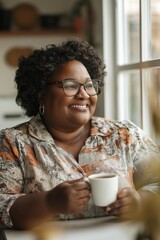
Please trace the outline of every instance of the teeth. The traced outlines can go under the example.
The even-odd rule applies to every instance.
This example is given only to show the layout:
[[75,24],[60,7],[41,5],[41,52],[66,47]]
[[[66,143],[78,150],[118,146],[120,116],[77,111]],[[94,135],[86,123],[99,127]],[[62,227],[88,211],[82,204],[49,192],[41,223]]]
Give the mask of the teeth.
[[74,108],[78,108],[85,109],[88,107],[85,105],[70,105]]

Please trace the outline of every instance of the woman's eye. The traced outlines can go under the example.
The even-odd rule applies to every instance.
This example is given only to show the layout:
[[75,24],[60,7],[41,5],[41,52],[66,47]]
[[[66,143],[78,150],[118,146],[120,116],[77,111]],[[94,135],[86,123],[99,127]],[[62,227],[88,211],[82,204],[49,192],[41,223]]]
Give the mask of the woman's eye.
[[84,86],[87,88],[93,88],[93,84],[92,83],[88,83]]
[[77,85],[73,83],[65,83],[64,88],[67,89],[73,89],[77,88]]

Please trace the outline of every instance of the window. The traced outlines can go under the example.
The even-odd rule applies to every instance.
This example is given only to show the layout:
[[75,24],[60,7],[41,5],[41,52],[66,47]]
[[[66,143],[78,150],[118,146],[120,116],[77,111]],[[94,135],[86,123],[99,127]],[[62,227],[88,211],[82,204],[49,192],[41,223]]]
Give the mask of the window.
[[[110,20],[110,25],[112,19],[115,24],[112,30],[112,39],[116,39],[116,42],[112,41],[112,55],[116,58],[112,63],[115,69],[108,69],[115,73],[114,78],[115,80],[112,89],[112,93],[117,103],[117,104],[112,107],[117,107],[117,115],[114,116],[120,120],[125,119],[129,119],[139,126],[144,129],[149,136],[156,141],[158,141],[158,135],[160,135],[160,123],[158,125],[158,119],[160,121],[160,29],[160,4],[159,0],[116,0],[110,2],[112,6],[112,17]],[[107,14],[107,1],[109,5],[109,2],[110,1],[103,0],[104,14],[104,58],[107,58],[108,54],[106,52],[105,45],[108,36],[106,28],[107,26],[105,18]],[[105,88],[107,89],[107,83]]]

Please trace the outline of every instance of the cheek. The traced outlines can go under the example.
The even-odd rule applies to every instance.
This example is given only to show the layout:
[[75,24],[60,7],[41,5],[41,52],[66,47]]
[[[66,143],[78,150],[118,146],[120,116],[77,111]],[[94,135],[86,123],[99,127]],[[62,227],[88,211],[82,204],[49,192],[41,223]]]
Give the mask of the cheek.
[[96,97],[98,96],[93,96],[91,99],[91,105],[96,106],[98,98]]
[[45,102],[46,107],[48,111],[52,111],[59,112],[66,106],[67,102],[65,97],[63,93],[62,95],[61,92],[59,93],[52,93],[48,94],[46,99]]
[[45,108],[47,112],[48,114],[48,112],[52,112],[55,107],[56,107],[57,103],[56,104],[57,100],[56,102],[57,96],[56,95],[50,92],[49,91],[46,95],[44,102]]
[[52,122],[56,119],[60,119],[62,116],[64,112],[65,111],[63,106],[61,102],[61,100],[60,102],[57,98],[56,100],[52,99],[52,100],[46,102],[46,109],[45,114],[47,119]]

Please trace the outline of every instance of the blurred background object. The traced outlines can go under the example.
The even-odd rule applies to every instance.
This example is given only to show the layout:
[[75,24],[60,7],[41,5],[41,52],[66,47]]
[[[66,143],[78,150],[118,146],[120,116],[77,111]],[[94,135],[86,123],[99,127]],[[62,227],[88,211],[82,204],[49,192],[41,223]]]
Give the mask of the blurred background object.
[[94,46],[95,46],[94,35],[93,33],[94,29],[95,17],[96,13],[94,10],[93,5],[91,0],[80,0],[76,2],[71,10],[70,15],[72,21],[72,25],[73,29],[77,32],[83,32],[89,42]]
[[40,20],[40,25],[42,29],[58,29],[62,27],[61,25],[60,27],[60,23],[61,19],[65,16],[64,15],[58,14],[53,15],[51,14],[47,14],[45,15],[41,15]]
[[30,55],[33,51],[34,49],[30,47],[26,47],[28,46],[24,47],[13,47],[6,52],[6,60],[7,64],[8,64],[13,67],[17,67],[18,65],[18,61],[20,57],[25,56],[25,57]]
[[149,100],[151,112],[151,118],[153,123],[154,131],[155,131],[156,139],[159,145],[160,145],[160,68],[158,68],[157,71],[154,71],[154,76],[152,76],[152,82],[150,88],[148,89],[149,93]]
[[2,3],[0,1],[0,31],[4,30],[8,30],[10,29],[11,17],[11,11],[9,9],[5,8],[4,7]]
[[39,13],[37,8],[33,4],[29,3],[19,3],[21,4],[17,4],[12,10],[12,22],[17,29],[26,30],[33,29],[37,27],[39,23]]
[[143,227],[139,232],[135,240],[159,240],[160,238],[160,200],[160,196],[158,195],[151,195],[149,199],[148,197],[148,200],[144,202],[143,206],[144,208],[143,217],[142,215],[141,221],[143,221]]

